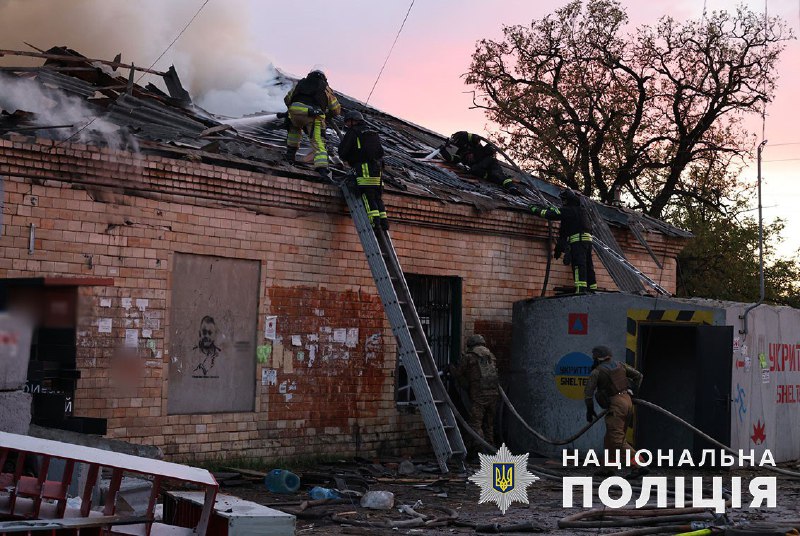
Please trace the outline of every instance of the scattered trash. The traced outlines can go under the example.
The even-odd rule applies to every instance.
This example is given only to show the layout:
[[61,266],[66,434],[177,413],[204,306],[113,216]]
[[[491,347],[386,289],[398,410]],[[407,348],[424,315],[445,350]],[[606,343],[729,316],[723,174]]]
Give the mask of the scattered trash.
[[329,499],[334,499],[341,498],[341,495],[335,490],[328,488],[318,486],[314,486],[309,492],[309,496],[314,500]]
[[409,460],[404,460],[399,464],[398,469],[398,473],[401,475],[412,475],[417,473],[417,469],[413,462]]
[[264,479],[264,484],[269,491],[275,493],[294,493],[300,488],[300,478],[295,474],[287,470],[281,469],[272,469]]
[[384,491],[368,491],[362,498],[360,503],[362,507],[371,509],[382,510],[388,510],[394,507],[394,495],[392,492]]

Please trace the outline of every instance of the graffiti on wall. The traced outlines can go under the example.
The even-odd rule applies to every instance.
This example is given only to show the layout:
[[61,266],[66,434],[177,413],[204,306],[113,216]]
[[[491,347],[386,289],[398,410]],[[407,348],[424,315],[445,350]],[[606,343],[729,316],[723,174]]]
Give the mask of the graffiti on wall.
[[195,414],[246,411],[253,411],[255,401],[256,344],[260,266],[258,261],[176,253],[172,260],[171,292],[169,330],[169,377],[167,393],[167,409],[169,414]]
[[754,426],[753,424],[753,435],[751,435],[751,439],[756,445],[764,443],[766,439],[765,430],[766,423],[762,424],[760,418]]
[[196,352],[198,356],[198,362],[194,369],[195,375],[192,376],[196,378],[217,377],[208,373],[216,366],[216,361],[222,350],[216,344],[216,339],[218,331],[214,318],[207,315],[201,319],[199,332],[198,344],[191,349]]
[[743,388],[737,383],[736,387],[737,391],[736,397],[734,401],[738,414],[740,422],[744,422],[744,416],[747,411],[745,404],[745,392]]

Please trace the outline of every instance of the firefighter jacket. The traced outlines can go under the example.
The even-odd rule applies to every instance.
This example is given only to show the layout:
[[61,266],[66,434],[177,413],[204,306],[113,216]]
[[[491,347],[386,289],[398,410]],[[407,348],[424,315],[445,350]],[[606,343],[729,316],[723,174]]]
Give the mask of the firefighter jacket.
[[346,132],[339,146],[339,156],[355,170],[358,177],[371,178],[381,178],[381,166],[384,152],[378,132],[371,128],[365,122],[359,122]]
[[608,408],[611,397],[619,394],[638,389],[643,377],[640,372],[626,364],[608,359],[601,362],[592,370],[584,390],[584,396],[588,405],[590,400],[595,397],[599,405],[604,408]]
[[459,131],[451,136],[451,142],[457,149],[456,154],[451,157],[452,163],[463,163],[468,166],[474,165],[486,158],[493,158],[495,155],[495,149],[487,143],[481,143],[487,141],[479,135],[469,133],[465,131]]
[[330,87],[324,82],[318,79],[306,77],[298,82],[283,99],[288,109],[294,103],[300,103],[318,108],[324,114],[329,117],[341,114],[341,106]]
[[531,209],[534,215],[542,217],[550,220],[561,220],[561,227],[559,233],[560,239],[565,238],[569,243],[573,243],[581,241],[591,241],[591,233],[592,227],[586,209],[578,205],[565,205],[560,208],[546,208],[533,205]]

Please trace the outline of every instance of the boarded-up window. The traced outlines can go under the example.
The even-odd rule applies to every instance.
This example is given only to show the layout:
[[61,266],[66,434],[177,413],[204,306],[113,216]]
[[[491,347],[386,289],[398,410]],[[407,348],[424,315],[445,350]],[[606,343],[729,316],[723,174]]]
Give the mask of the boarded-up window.
[[255,393],[256,339],[260,268],[260,262],[176,253],[173,262],[170,330],[169,337],[171,351],[168,393],[168,414],[188,414],[253,411]]

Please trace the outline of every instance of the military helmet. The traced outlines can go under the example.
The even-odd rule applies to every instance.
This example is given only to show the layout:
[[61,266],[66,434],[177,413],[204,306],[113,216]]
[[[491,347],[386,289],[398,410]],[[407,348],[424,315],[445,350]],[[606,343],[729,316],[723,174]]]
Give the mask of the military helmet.
[[344,116],[344,122],[350,121],[361,122],[365,120],[361,112],[354,110],[349,110]]
[[597,359],[610,358],[612,357],[612,352],[610,348],[604,345],[600,345],[593,348],[592,353],[593,358]]
[[485,340],[483,336],[478,334],[474,334],[469,337],[466,342],[467,347],[469,348],[477,346],[483,346],[486,344]]

